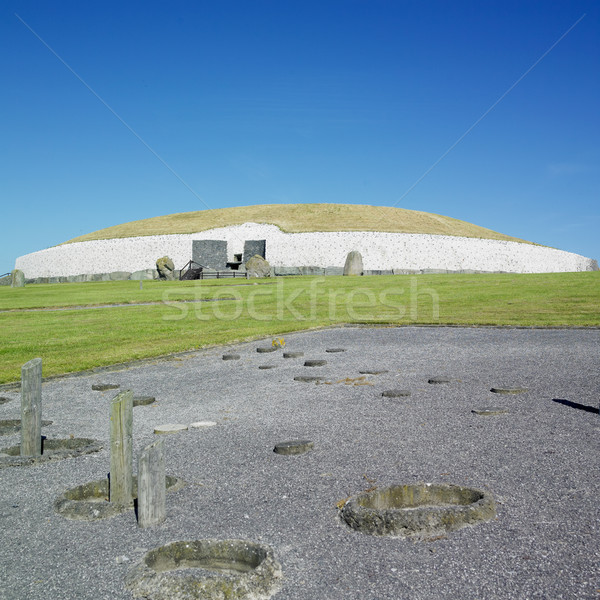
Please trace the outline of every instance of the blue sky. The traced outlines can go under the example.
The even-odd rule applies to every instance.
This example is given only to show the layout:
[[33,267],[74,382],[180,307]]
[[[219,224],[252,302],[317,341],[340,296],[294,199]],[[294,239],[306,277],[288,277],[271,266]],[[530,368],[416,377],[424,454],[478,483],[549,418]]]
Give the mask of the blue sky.
[[[600,2],[585,1],[414,2],[398,0],[219,0],[191,2],[5,2],[0,11],[1,134],[0,189],[2,198],[1,273],[13,268],[16,257],[110,225],[176,212],[269,203],[347,203],[395,206],[452,216],[514,236],[600,259]],[[421,176],[460,139],[459,143],[420,181]],[[463,136],[493,106],[487,115]]]

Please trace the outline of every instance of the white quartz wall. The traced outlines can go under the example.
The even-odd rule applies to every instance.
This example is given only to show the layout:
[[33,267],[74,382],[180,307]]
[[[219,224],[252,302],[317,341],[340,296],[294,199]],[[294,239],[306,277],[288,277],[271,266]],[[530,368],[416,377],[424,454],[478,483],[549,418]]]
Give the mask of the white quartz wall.
[[16,261],[16,268],[22,270],[27,278],[63,276],[121,271],[131,272],[154,268],[157,258],[167,255],[174,261],[176,269],[182,268],[192,257],[192,241],[204,239],[226,240],[228,244],[228,260],[233,260],[233,255],[243,252],[244,241],[266,239],[266,257],[272,266],[315,266],[320,267],[343,266],[348,252],[356,250],[362,253],[364,270],[419,269],[431,269],[497,271],[524,273],[585,271],[594,269],[594,261],[579,255],[546,247],[514,242],[437,235],[366,232],[285,233],[273,225],[247,223],[243,225],[220,228],[193,234],[152,236],[73,243],[50,248],[19,257]]

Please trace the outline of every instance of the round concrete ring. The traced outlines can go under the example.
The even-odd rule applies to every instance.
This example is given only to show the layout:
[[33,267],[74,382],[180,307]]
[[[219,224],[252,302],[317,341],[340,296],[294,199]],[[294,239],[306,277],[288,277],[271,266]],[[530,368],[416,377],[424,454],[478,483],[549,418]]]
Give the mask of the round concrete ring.
[[280,564],[275,560],[272,549],[268,546],[245,540],[231,539],[223,540],[207,539],[174,542],[147,552],[138,564],[133,567],[126,578],[126,586],[135,596],[155,600],[195,600],[200,598],[213,599],[268,599],[279,590],[282,573]]
[[396,485],[360,494],[346,502],[341,511],[341,517],[351,528],[370,535],[387,536],[426,537],[455,530],[478,522],[491,520],[496,516],[495,503],[491,494],[485,491],[448,484],[421,484]]

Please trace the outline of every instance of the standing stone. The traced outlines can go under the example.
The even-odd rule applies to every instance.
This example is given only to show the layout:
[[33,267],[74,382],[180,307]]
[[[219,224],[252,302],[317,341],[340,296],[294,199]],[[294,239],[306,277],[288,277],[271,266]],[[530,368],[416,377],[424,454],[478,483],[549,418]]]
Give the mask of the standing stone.
[[11,272],[11,287],[15,288],[16,287],[25,287],[25,279],[23,271],[19,270],[20,269],[16,269]]
[[174,264],[172,260],[168,256],[164,256],[156,261],[156,265],[158,272],[160,280],[173,280],[174,278],[173,271],[174,273]]
[[252,257],[257,255],[261,257],[266,259],[266,240],[247,240],[244,242],[243,257],[243,261],[246,262]]
[[343,274],[344,276],[351,275],[356,275],[360,276],[364,274],[362,256],[359,251],[354,250],[349,252],[346,258]]
[[20,450],[21,456],[41,456],[41,412],[42,358],[35,358],[22,366],[21,389],[21,439]]
[[223,271],[227,269],[227,241],[223,240],[192,240],[192,260],[199,265],[203,266],[207,270]]
[[271,273],[271,268],[269,262],[260,256],[259,255],[255,255],[247,261],[246,265],[247,276],[261,278],[266,277],[270,277]]

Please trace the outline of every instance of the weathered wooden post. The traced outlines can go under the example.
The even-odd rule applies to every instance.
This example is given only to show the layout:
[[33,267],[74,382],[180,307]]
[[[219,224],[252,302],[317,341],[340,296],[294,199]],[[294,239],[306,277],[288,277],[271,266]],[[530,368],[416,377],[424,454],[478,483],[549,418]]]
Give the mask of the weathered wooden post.
[[42,358],[35,358],[23,365],[21,371],[21,441],[20,450],[21,456],[41,456],[41,410]]
[[166,481],[164,451],[164,439],[159,439],[143,449],[139,456],[138,465],[138,526],[142,528],[158,525],[166,519]]
[[133,393],[130,389],[120,393],[111,401],[110,414],[110,469],[109,502],[119,505],[128,506],[132,503],[132,435],[133,413]]

